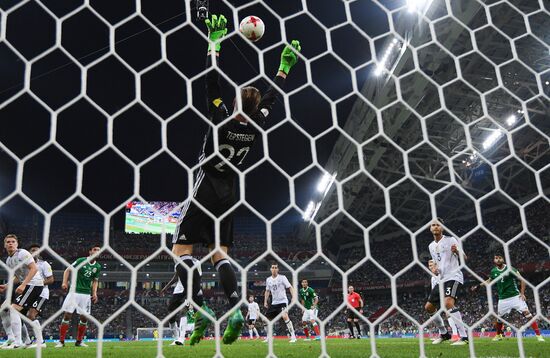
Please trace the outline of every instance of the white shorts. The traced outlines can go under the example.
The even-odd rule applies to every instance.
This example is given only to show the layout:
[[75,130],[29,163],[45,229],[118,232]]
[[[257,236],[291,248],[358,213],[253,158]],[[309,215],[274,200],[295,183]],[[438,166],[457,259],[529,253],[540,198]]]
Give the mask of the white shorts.
[[521,313],[529,309],[525,301],[521,300],[520,295],[504,299],[499,299],[498,304],[498,315],[502,316],[509,313],[513,310],[515,310]]
[[306,309],[303,314],[302,318],[302,322],[308,322],[312,320],[315,320],[317,317],[318,310],[316,309]]
[[72,313],[76,310],[78,314],[85,314],[89,315],[91,311],[91,297],[89,294],[73,293],[69,293],[66,297],[63,303],[62,311]]

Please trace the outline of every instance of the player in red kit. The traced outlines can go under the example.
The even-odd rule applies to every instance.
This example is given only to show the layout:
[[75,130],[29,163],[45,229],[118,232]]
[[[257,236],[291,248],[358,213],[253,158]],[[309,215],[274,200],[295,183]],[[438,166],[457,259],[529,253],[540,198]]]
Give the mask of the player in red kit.
[[[359,323],[359,319],[355,312],[351,309],[347,309],[347,321],[348,327],[350,331],[350,339],[356,338],[359,339],[361,338],[361,331]],[[363,313],[362,309],[364,304],[362,298],[358,293],[354,291],[354,287],[350,285],[348,288],[348,295],[347,299],[348,301],[348,305],[354,308],[360,312],[358,313]],[[353,324],[354,323],[357,330],[357,336],[354,335]]]

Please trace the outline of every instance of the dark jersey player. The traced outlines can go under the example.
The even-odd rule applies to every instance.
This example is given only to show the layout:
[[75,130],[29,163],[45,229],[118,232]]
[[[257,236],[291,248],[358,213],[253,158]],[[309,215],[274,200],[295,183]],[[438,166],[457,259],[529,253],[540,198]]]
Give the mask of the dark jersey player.
[[[240,93],[241,111],[229,120],[224,122],[231,115],[221,96],[218,72],[213,70],[206,75],[206,84],[209,118],[214,125],[221,125],[217,128],[218,142],[218,153],[210,158],[205,151],[213,145],[213,134],[210,128],[206,134],[202,152],[199,158],[200,167],[195,175],[193,199],[218,218],[236,203],[239,177],[235,170],[239,168],[260,133],[250,120],[260,127],[264,125],[267,117],[276,98],[277,91],[271,87],[262,97],[256,87],[244,87]],[[184,205],[180,222],[173,239],[173,253],[181,258],[184,264],[176,265],[176,272],[187,293],[188,269],[192,267],[193,244],[202,244],[208,246],[210,250],[215,250],[215,224],[211,217],[200,209],[198,205],[189,199]],[[233,243],[233,226],[232,215],[227,215],[220,223],[220,249],[211,256],[212,262],[219,274],[220,283],[232,307],[236,306],[240,300],[235,272],[227,258],[228,249]],[[207,67],[212,66],[212,59],[218,60],[221,46],[220,41],[227,32],[226,17],[213,15],[211,19],[205,20],[211,42],[208,49]],[[298,60],[297,54],[300,50],[299,41],[292,41],[292,46],[286,46],[281,55],[281,64],[273,82],[281,88],[291,68]],[[227,328],[224,333],[223,342],[229,345],[239,337],[245,320],[239,308],[230,317]],[[191,294],[194,302],[211,315],[214,313],[203,304],[200,277],[197,270],[188,270],[193,276]],[[190,339],[190,345],[196,344],[203,336],[210,321],[199,310],[196,314],[195,329]],[[234,107],[238,101],[233,101]]]

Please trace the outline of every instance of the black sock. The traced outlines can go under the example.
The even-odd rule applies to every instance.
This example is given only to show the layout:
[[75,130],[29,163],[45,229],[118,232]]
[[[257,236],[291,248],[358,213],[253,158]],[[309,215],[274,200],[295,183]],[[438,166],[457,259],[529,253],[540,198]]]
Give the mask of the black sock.
[[348,326],[348,327],[350,331],[350,335],[353,336],[354,336],[353,326],[352,322],[347,321],[349,322],[347,322]]
[[[189,255],[184,255],[179,258],[183,261],[184,265],[178,263],[176,267],[176,271],[179,279],[184,287],[184,292],[187,292],[187,286],[188,270],[195,265],[193,258]],[[201,286],[201,277],[198,270],[193,270],[193,279],[192,298],[195,303],[199,306],[203,306],[203,298]]]
[[236,275],[230,262],[226,259],[222,259],[215,264],[215,267],[219,274],[220,283],[223,289],[231,307],[237,305],[240,300]]
[[361,331],[360,327],[359,322],[355,322],[355,326],[358,332],[358,336],[361,336]]

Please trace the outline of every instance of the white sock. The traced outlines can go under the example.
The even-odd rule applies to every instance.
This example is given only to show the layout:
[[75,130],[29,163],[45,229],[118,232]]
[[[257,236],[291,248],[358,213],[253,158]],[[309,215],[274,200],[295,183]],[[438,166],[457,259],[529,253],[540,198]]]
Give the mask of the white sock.
[[0,312],[0,316],[4,330],[8,336],[8,340],[14,341],[15,337],[11,326],[11,320],[9,308],[5,310],[1,310]]
[[28,329],[26,324],[22,322],[21,334],[22,338],[22,342],[27,345],[31,343],[31,340],[28,331]]
[[188,317],[184,316],[180,318],[179,337],[179,339],[181,342],[185,342],[185,338],[187,329],[187,318]]
[[177,340],[179,337],[179,331],[178,327],[177,322],[171,322],[173,323],[169,323],[169,327],[172,332],[173,338]]
[[258,338],[259,336],[259,334],[256,328],[254,326],[253,331],[256,335]]
[[292,339],[295,339],[295,333],[292,321],[290,320],[289,320],[285,322],[285,323],[287,327]]
[[454,322],[457,327],[460,337],[467,337],[467,333],[464,324],[462,320],[462,316],[459,310],[455,308],[454,308],[450,311],[451,319],[455,321]]
[[35,335],[36,340],[36,344],[40,344],[44,343],[41,326],[40,322],[36,319],[32,322],[34,323],[33,327],[33,331]]
[[449,317],[448,321],[450,326],[452,330],[452,335],[455,336],[457,335],[457,327],[454,321],[454,320]]
[[10,308],[10,315],[11,325],[14,336],[14,344],[20,346],[22,345],[21,335],[22,323],[21,318],[19,312],[12,308],[11,310]]
[[442,318],[439,314],[435,314],[434,316],[434,320],[433,321],[436,326],[438,329],[440,334],[445,334],[447,333],[447,329]]
[[254,333],[253,335],[253,330],[249,329],[249,334],[250,338],[254,338],[253,337]]

